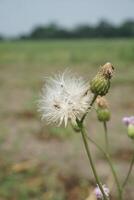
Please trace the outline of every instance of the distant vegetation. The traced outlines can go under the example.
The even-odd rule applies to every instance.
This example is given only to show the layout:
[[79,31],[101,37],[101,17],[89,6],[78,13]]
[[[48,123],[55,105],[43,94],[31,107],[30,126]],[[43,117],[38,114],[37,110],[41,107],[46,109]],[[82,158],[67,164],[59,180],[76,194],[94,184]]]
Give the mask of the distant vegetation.
[[97,25],[84,24],[78,25],[73,28],[69,28],[57,25],[56,23],[51,23],[47,25],[41,25],[34,28],[30,33],[26,34],[22,34],[16,37],[11,37],[7,38],[6,36],[0,34],[0,41],[9,39],[18,40],[36,40],[55,39],[81,39],[100,38],[134,38],[134,20],[127,20],[122,23],[123,24],[116,25],[109,22],[105,20],[101,20]]
[[3,38],[0,34],[0,41],[4,39]]
[[29,35],[23,35],[19,38],[22,39],[66,39],[89,38],[133,38],[134,36],[134,22],[133,20],[129,20],[117,26],[110,23],[106,21],[102,21],[95,26],[91,25],[81,25],[74,27],[76,28],[70,29],[64,28],[55,24],[50,24],[46,26],[39,26],[34,29]]

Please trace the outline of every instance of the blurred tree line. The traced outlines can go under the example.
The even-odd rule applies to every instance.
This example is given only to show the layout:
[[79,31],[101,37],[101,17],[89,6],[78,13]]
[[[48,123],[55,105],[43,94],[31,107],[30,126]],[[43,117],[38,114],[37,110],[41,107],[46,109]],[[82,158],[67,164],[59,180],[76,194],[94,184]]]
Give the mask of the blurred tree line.
[[0,41],[4,39],[0,34]]
[[[70,29],[64,28],[54,23],[44,26],[39,26],[32,30],[30,34],[22,35],[16,38],[17,39],[21,40],[22,39],[30,40],[45,39],[78,39],[97,38],[133,38],[134,36],[134,20],[128,20],[121,24],[117,26],[118,25],[114,25],[105,20],[101,20],[97,25],[90,25],[84,24],[86,25],[81,25],[77,26],[72,29]],[[0,39],[1,41],[5,39],[4,36],[0,35]]]
[[50,24],[46,26],[41,26],[37,27],[28,35],[23,35],[19,38],[22,39],[61,39],[88,38],[116,38],[125,37],[130,38],[134,37],[134,21],[132,20],[125,21],[125,22],[120,25],[116,26],[104,20],[103,20],[95,26],[87,25],[80,25],[72,29],[62,28],[64,27],[59,26],[56,24]]

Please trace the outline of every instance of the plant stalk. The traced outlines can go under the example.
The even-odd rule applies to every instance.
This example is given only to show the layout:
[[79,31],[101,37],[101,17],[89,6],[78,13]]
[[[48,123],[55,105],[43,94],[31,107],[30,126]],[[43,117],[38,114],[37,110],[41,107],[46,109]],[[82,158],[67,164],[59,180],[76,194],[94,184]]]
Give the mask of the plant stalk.
[[94,165],[91,155],[88,144],[86,139],[86,135],[85,130],[83,126],[81,126],[81,132],[84,144],[87,154],[89,160],[93,173],[96,180],[97,185],[98,183],[98,187],[99,187],[101,192],[102,192],[104,200],[108,200],[107,196],[106,196],[101,183],[100,181]]
[[115,182],[117,186],[118,187],[119,187],[118,178],[116,174],[116,172],[112,164],[108,154],[107,154],[101,146],[88,136],[87,135],[88,140],[94,144],[103,154],[107,160],[111,169],[113,176],[115,180]]
[[105,143],[106,151],[109,155],[109,147],[108,134],[107,125],[105,120],[103,123],[103,124],[105,136]]
[[82,117],[80,121],[81,123],[82,124],[84,120],[88,113],[89,109],[91,109],[91,108],[95,101],[98,95],[94,94],[93,98],[87,111]]
[[134,153],[130,164],[130,165],[127,175],[122,185],[122,187],[123,189],[126,185],[130,176],[134,163]]
[[110,167],[116,183],[118,192],[119,200],[122,200],[123,199],[122,192],[122,188],[119,181],[115,170],[113,164],[109,150],[109,146],[108,133],[107,124],[105,121],[103,124],[105,136],[105,139],[106,153],[107,151],[106,155],[108,156],[106,156],[109,162]]

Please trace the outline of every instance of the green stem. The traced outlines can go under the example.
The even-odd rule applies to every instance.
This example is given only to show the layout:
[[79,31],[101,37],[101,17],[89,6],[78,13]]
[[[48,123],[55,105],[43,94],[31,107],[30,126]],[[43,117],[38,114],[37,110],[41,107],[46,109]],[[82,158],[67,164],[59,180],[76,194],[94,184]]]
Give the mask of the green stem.
[[86,135],[85,130],[82,125],[81,123],[81,132],[84,144],[87,154],[91,167],[95,178],[97,183],[99,187],[101,192],[102,192],[104,199],[104,200],[108,200],[106,196],[101,183],[98,176],[93,162],[90,151],[88,145],[86,138]]
[[109,155],[109,147],[108,134],[107,125],[105,121],[104,120],[103,124],[105,136],[105,141],[106,151]]
[[82,117],[80,121],[82,124],[84,120],[88,113],[89,109],[91,109],[91,108],[95,101],[98,95],[96,94],[94,94],[93,98],[87,111]]
[[94,96],[90,104],[90,107],[93,105],[98,95],[96,94],[94,94]]
[[123,189],[126,185],[130,176],[134,163],[134,153],[130,164],[130,165],[127,175],[122,185],[122,187]]
[[102,147],[95,142],[95,141],[88,136],[87,137],[89,140],[91,142],[101,151],[106,158],[108,162],[112,172],[113,176],[115,180],[115,182],[117,186],[118,188],[119,186],[118,179],[116,173],[116,172],[112,164],[108,154],[104,151]]
[[106,152],[107,156],[107,158],[109,162],[109,164],[111,168],[111,170],[115,179],[115,180],[117,187],[118,190],[119,200],[122,200],[123,199],[122,192],[122,188],[120,184],[115,170],[113,164],[110,153],[109,152],[109,148],[108,133],[107,124],[105,121],[103,124],[105,134],[105,138],[106,150],[107,154]]

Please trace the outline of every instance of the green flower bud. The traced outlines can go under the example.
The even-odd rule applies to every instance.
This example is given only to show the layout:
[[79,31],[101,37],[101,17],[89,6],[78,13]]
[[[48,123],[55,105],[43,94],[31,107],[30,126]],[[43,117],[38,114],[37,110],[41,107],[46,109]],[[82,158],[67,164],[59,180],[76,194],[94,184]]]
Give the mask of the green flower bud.
[[103,96],[107,94],[110,87],[110,83],[109,79],[105,79],[103,76],[97,75],[96,75],[94,79],[93,79],[90,84],[91,88],[90,86],[92,93],[93,93],[97,95]]
[[109,121],[111,116],[110,117],[110,113],[108,109],[106,108],[99,108],[95,111],[97,111],[97,116],[99,121],[104,122]]
[[90,84],[90,86],[92,93],[95,93],[93,94],[103,96],[106,95],[108,93],[110,86],[110,80],[112,77],[114,69],[111,63],[106,63],[104,66],[100,67],[100,69],[96,76],[93,79]]
[[133,124],[129,124],[128,127],[128,136],[132,139],[134,139],[134,125]]

